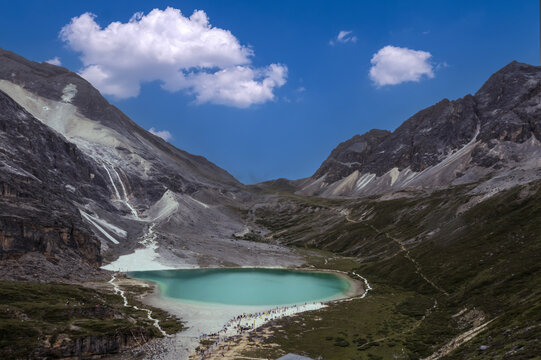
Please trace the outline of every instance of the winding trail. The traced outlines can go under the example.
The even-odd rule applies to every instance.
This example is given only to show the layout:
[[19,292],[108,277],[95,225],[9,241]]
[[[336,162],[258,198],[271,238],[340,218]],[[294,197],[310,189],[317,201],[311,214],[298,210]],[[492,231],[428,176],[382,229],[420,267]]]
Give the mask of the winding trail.
[[[400,252],[403,252],[406,258],[415,265],[416,272],[419,276],[423,278],[426,282],[439,292],[440,292],[446,296],[449,296],[449,293],[442,288],[437,285],[432,281],[423,273],[420,265],[411,255],[409,251],[399,239],[393,237],[386,232],[381,231],[374,226],[370,225],[371,228],[379,234],[383,234],[390,240],[396,243],[400,248]],[[353,223],[360,223],[360,221],[357,221],[350,218],[348,213],[345,217],[346,221]]]
[[[420,319],[410,328],[400,333],[401,334],[405,334],[413,331],[418,328],[425,319],[437,308],[438,304],[436,299],[434,299],[434,302],[433,306],[425,310],[425,312],[421,319]],[[380,338],[367,342],[358,346],[361,348],[368,345],[378,343],[394,337],[398,334],[393,334],[393,335]],[[424,360],[435,360],[433,359],[421,359]]]
[[[488,325],[497,318],[494,318],[455,337],[431,355],[421,360],[439,360],[475,337],[486,329]],[[396,243],[400,248],[400,252],[403,252],[405,257],[415,266],[416,272],[421,278],[439,292],[447,296],[450,294],[437,285],[424,274],[420,265],[415,258],[412,257],[409,251],[399,239],[393,237],[386,232],[381,231],[371,224],[370,227],[379,234],[383,234],[390,240]],[[426,310],[422,318],[412,327],[405,332],[411,332],[418,328],[421,324],[433,311],[437,309],[438,305],[437,299],[434,299],[434,303],[432,307]],[[372,344],[386,340],[387,338],[383,338],[377,339],[362,345],[361,346]],[[348,213],[345,217],[348,222],[358,223],[361,221],[356,221],[350,218]],[[356,275],[363,279],[367,284],[369,286],[365,279],[354,273]]]
[[405,257],[411,262],[412,262],[415,267],[416,271],[415,272],[425,281],[435,289],[446,296],[449,296],[449,293],[442,288],[437,285],[432,281],[423,273],[420,265],[411,255],[408,249],[404,245],[401,241],[391,236],[386,232],[379,231],[375,226],[371,225],[369,226],[379,234],[383,234],[390,240],[396,243],[401,248],[400,252],[404,252]]
[[126,307],[131,307],[137,310],[145,311],[147,314],[147,318],[152,321],[154,325],[160,332],[164,337],[168,336],[166,332],[162,329],[159,323],[159,320],[152,317],[152,312],[150,309],[140,308],[134,305],[129,305],[127,298],[124,291],[114,282],[116,280],[116,276],[114,274],[109,282],[113,287],[115,294],[119,294],[123,299],[124,305]]

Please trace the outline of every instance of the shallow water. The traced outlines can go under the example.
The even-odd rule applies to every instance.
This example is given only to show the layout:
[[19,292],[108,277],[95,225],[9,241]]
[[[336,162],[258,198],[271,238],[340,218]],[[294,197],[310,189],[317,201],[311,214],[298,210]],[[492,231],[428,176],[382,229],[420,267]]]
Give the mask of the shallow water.
[[194,269],[192,270],[169,270],[129,272],[130,276],[140,279],[154,282],[158,284],[162,295],[182,301],[236,305],[282,305],[327,300],[336,298],[348,291],[350,286],[349,282],[336,274],[287,270],[267,269]]

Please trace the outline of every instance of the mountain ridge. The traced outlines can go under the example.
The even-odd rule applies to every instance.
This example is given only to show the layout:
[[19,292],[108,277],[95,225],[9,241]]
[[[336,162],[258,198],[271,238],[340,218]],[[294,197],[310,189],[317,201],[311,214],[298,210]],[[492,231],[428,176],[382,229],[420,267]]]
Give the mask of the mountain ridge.
[[[115,296],[122,280],[107,271],[153,270],[202,267],[305,267],[365,275],[375,290],[367,296],[333,304],[319,311],[297,315],[300,322],[283,319],[271,324],[262,342],[277,342],[267,349],[340,359],[379,355],[416,358],[435,356],[448,344],[482,325],[487,331],[467,344],[462,344],[451,358],[474,353],[483,359],[505,357],[514,350],[518,357],[539,354],[540,294],[536,286],[540,278],[538,219],[541,213],[541,154],[539,136],[541,113],[541,68],[513,62],[494,74],[476,94],[452,101],[445,99],[413,116],[393,132],[375,129],[340,144],[325,161],[317,177],[294,181],[280,179],[245,187],[211,162],[176,149],[133,123],[78,75],[52,65],[35,63],[5,52],[0,57],[0,276],[18,297],[3,296],[1,329],[17,329],[0,353],[13,358],[12,348],[28,355],[37,345],[51,354],[81,356],[81,326],[87,343],[99,346],[88,350],[88,356],[118,352],[141,344],[132,331],[136,327],[145,338],[160,336],[144,310],[134,319],[136,300],[145,290],[123,287],[127,297]],[[67,299],[74,293],[73,283],[102,289],[89,292],[100,304],[77,302],[78,315]],[[55,294],[52,308],[47,296],[52,286],[36,286],[36,281],[71,283],[71,291]],[[177,347],[168,347],[175,338],[168,338],[153,349],[174,358]],[[183,327],[173,324],[162,314],[160,323],[179,331]],[[38,293],[27,303],[27,288],[43,289]],[[29,314],[13,310],[24,301]],[[28,323],[43,315],[48,321]],[[54,81],[54,73],[66,78]]]
[[[77,208],[86,224],[100,241],[101,251],[108,269],[140,269],[138,262],[142,254],[151,259],[145,266],[152,268],[186,267],[228,264],[243,265],[278,261],[287,264],[298,261],[294,255],[286,255],[286,249],[271,250],[264,248],[260,257],[252,258],[246,256],[250,243],[233,246],[233,234],[245,232],[247,228],[259,229],[256,225],[249,225],[242,215],[255,196],[230,174],[201,156],[189,154],[141,128],[104,98],[88,82],[69,70],[49,64],[32,62],[3,49],[0,53],[0,89],[27,112],[81,152],[92,166],[92,185],[95,193],[81,192],[79,180],[71,176],[57,179],[60,184],[73,190],[74,196],[64,201]],[[12,269],[7,267],[6,277]]]
[[[372,130],[362,135],[357,135],[336,147],[313,175],[305,179],[297,180],[297,193],[305,195],[336,196],[362,196],[403,190],[409,188],[439,188],[450,185],[477,181],[486,176],[498,175],[516,165],[512,160],[504,157],[517,158],[524,157],[525,150],[538,152],[538,143],[541,138],[541,123],[536,116],[540,110],[535,107],[541,99],[541,71],[539,67],[513,61],[491,76],[475,94],[454,100],[444,99],[435,104],[416,113],[391,133],[384,130]],[[519,147],[530,140],[532,144],[526,150]],[[508,154],[503,154],[497,148],[508,147]],[[443,173],[435,168],[439,166],[447,170]]]

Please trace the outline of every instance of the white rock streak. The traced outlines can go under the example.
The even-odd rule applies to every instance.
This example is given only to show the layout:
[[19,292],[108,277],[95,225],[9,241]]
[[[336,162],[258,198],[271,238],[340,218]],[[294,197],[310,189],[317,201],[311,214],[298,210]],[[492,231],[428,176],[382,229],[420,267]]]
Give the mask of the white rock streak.
[[200,201],[199,201],[192,197],[189,198],[198,204],[204,207],[205,208],[209,208],[209,205],[206,204]]
[[97,229],[108,239],[115,244],[116,244],[120,243],[102,227],[95,221],[93,220],[91,216],[82,210],[80,210],[81,215]]

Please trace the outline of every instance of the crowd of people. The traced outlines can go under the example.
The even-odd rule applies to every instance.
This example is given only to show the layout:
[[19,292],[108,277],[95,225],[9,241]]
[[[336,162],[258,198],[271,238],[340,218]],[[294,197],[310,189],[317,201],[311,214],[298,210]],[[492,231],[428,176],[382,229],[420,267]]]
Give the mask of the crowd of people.
[[359,296],[352,298],[337,299],[324,302],[305,303],[300,305],[293,305],[278,307],[265,311],[253,313],[247,313],[237,316],[226,323],[220,331],[210,334],[202,334],[199,338],[200,343],[204,346],[199,347],[198,355],[200,355],[203,360],[217,351],[224,357],[223,351],[229,350],[229,346],[226,342],[233,337],[252,331],[270,321],[305,311],[316,310],[327,306],[332,303],[351,302],[352,300],[364,298],[367,294],[372,289],[367,280],[353,271],[353,275],[364,281],[365,284],[363,293]]
[[229,346],[225,342],[232,337],[243,334],[251,331],[270,321],[292,315],[303,311],[314,310],[327,306],[324,302],[316,302],[314,303],[306,303],[298,305],[293,305],[278,307],[265,311],[253,313],[245,313],[234,318],[227,322],[220,331],[209,334],[202,334],[199,339],[201,344],[198,354],[204,359],[216,351],[227,351]]

